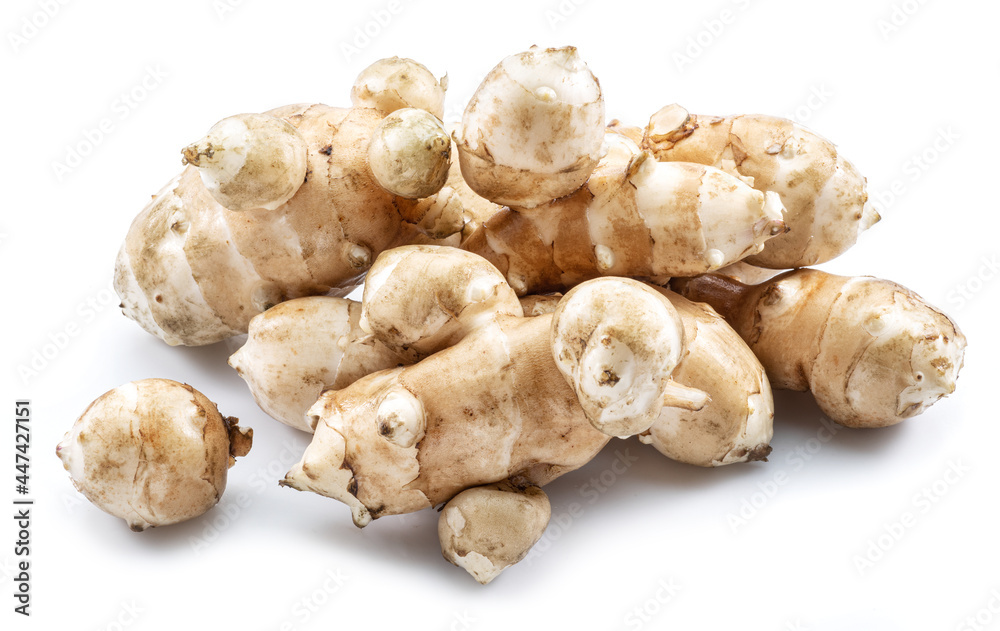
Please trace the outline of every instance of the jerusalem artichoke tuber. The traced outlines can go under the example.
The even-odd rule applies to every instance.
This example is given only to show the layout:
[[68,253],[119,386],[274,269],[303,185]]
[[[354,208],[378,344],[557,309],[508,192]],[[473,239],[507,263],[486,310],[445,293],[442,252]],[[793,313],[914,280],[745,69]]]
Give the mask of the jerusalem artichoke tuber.
[[[579,373],[621,375],[621,388],[613,378],[592,389],[608,388],[625,399],[646,382],[641,358],[647,345],[641,332],[663,326],[663,366],[655,366],[656,378],[667,382],[679,352],[668,345],[684,343],[673,308],[660,294],[634,281],[608,278],[592,281],[561,301],[566,313],[582,313],[613,288],[624,305],[653,301],[660,306],[630,324],[626,318],[612,324],[614,359],[595,355],[595,361],[585,362],[567,379],[556,366],[555,348],[565,348],[587,333],[573,318],[556,327],[553,315],[525,318],[495,310],[474,319],[475,325],[461,340],[413,365],[374,373],[343,389],[326,391],[310,410],[316,433],[302,460],[286,476],[285,484],[338,499],[351,506],[355,523],[361,526],[378,516],[413,511],[448,500],[463,489],[519,476],[531,484],[542,484],[587,462],[611,437],[591,425],[601,420],[602,396],[589,409],[582,407],[574,390],[591,390],[575,381]],[[414,271],[426,269],[433,252],[409,247],[409,255],[386,254],[385,278],[376,282],[391,291],[396,303],[424,300],[404,290]],[[503,294],[499,290],[479,291],[484,282],[440,272],[437,277],[454,283],[441,289],[454,296],[489,297]],[[690,406],[686,398],[701,398],[703,393],[676,388],[653,402],[656,410],[675,401]],[[415,321],[430,321],[432,332],[442,330],[436,318],[425,318],[418,309]],[[666,383],[653,383],[653,391],[664,392]],[[466,263],[456,258],[455,271],[461,271]],[[429,281],[421,291],[433,294]],[[511,310],[521,311],[515,299]]]
[[724,316],[764,365],[773,387],[812,392],[823,412],[836,422],[851,427],[882,427],[919,414],[939,399],[955,390],[955,381],[963,361],[966,340],[953,321],[911,291],[892,282],[868,277],[842,277],[807,268],[784,273],[759,285],[747,286],[727,277],[710,274],[688,279],[675,279],[671,285],[689,299],[707,302]]
[[461,247],[487,258],[503,272],[518,295],[560,290],[597,276],[656,277],[696,274],[716,269],[763,249],[765,242],[783,231],[782,208],[777,194],[757,192],[740,180],[712,167],[694,164],[657,162],[620,134],[609,132],[606,139],[609,149],[585,185],[571,195],[529,210],[503,209],[480,227]]
[[734,175],[751,178],[753,187],[760,191],[779,193],[785,209],[784,221],[789,231],[771,241],[763,252],[748,257],[748,262],[762,267],[791,268],[821,263],[836,257],[854,244],[860,234],[879,220],[879,215],[869,203],[865,178],[840,154],[832,143],[792,121],[771,116],[753,115],[718,117],[689,115],[685,109],[676,104],[665,107],[653,115],[645,131],[642,147],[653,152],[658,160],[694,162],[714,166]]
[[172,524],[201,515],[217,503],[226,487],[228,468],[240,457],[248,454],[252,441],[252,430],[239,428],[235,418],[221,416],[215,404],[191,386],[164,379],[147,379],[123,385],[104,394],[88,407],[57,447],[57,454],[70,474],[74,485],[93,503],[106,512],[124,519],[132,530],[141,531],[149,527]]
[[499,204],[530,208],[569,194],[583,185],[600,158],[604,127],[604,103],[599,83],[573,47],[542,49],[534,46],[528,51],[507,57],[486,76],[465,109],[461,127],[456,136],[463,175],[471,188],[483,197]]

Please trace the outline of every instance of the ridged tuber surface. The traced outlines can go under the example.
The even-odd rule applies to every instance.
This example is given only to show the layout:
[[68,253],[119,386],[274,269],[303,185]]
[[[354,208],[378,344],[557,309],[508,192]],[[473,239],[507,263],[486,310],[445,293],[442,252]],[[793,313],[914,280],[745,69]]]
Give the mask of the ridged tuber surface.
[[360,328],[361,303],[349,299],[324,296],[313,296],[294,299],[275,306],[251,320],[247,342],[229,358],[229,363],[246,382],[256,402],[272,418],[302,431],[313,432],[306,412],[326,388],[339,389],[368,374],[381,370],[411,363],[409,358],[401,356]]
[[[460,244],[467,219],[480,220],[491,212],[488,201],[478,199],[464,183],[451,178],[447,160],[451,143],[437,122],[438,143],[423,153],[430,167],[421,173],[398,170],[384,182],[407,195],[429,195],[416,200],[390,194],[377,183],[368,159],[372,137],[386,116],[403,107],[427,108],[424,118],[441,117],[445,85],[414,61],[395,58],[377,62],[360,75],[352,91],[353,109],[301,104],[278,108],[262,114],[245,114],[222,120],[207,137],[183,150],[187,168],[163,188],[134,220],[116,260],[115,283],[124,314],[170,345],[205,345],[246,332],[250,319],[275,304],[297,297],[330,293],[344,296],[355,287],[379,252],[397,245],[412,243]],[[382,166],[394,163],[394,150],[413,157],[413,145],[382,145],[375,153]]]
[[342,109],[319,105],[299,105],[272,110],[270,114],[293,124],[309,146],[309,175],[292,199],[274,210],[232,212],[219,205],[206,190],[196,168],[190,165],[158,194],[133,222],[116,262],[115,283],[125,314],[169,344],[199,345],[212,343],[246,331],[251,318],[277,303],[296,297],[324,293],[337,286],[349,292],[380,251],[414,237],[415,229],[403,220],[393,198],[372,181],[367,164],[367,142],[383,115],[374,109]]
[[[689,387],[704,391],[710,398],[700,410],[687,410],[681,407],[664,407],[646,432],[639,433],[639,440],[654,447],[669,458],[689,464],[707,467],[766,459],[771,450],[769,443],[773,434],[773,400],[770,386],[763,367],[736,332],[708,304],[692,302],[665,288],[649,285],[670,300],[683,325],[685,350],[672,376]],[[524,296],[520,301],[526,316],[536,316],[554,312],[562,296],[558,294]]]
[[569,194],[583,185],[600,158],[604,124],[604,103],[599,83],[573,47],[543,49],[533,46],[529,51],[507,57],[487,75],[466,107],[461,127],[456,136],[462,172],[470,187],[483,197],[499,204],[529,208]]
[[878,427],[890,425],[919,414],[942,397],[954,391],[955,381],[963,361],[966,340],[953,321],[911,291],[893,282],[869,277],[842,277],[807,268],[785,273],[759,285],[746,286],[728,277],[710,274],[689,279],[675,279],[671,285],[689,299],[707,302],[722,314],[762,362],[774,388],[812,392],[823,412],[831,419],[848,427]]
[[520,303],[497,270],[482,258],[457,249],[434,246],[403,246],[382,253],[373,265],[365,285],[364,302],[323,296],[300,298],[283,303],[252,319],[246,344],[228,360],[246,382],[259,406],[275,419],[302,431],[314,431],[306,412],[325,388],[340,389],[373,372],[410,364],[456,342],[481,321],[499,313],[521,315]]
[[751,178],[755,189],[779,193],[785,208],[784,219],[789,232],[772,240],[764,251],[749,257],[747,261],[757,266],[786,269],[822,263],[838,256],[854,244],[861,233],[879,220],[878,214],[869,203],[865,178],[837,150],[833,143],[790,120],[765,115],[746,115],[723,117],[689,115],[685,109],[676,104],[667,106],[653,115],[645,131],[642,148],[652,151],[658,160],[693,162],[717,167],[735,175]]
[[438,530],[443,556],[451,563],[466,570],[481,584],[488,584],[505,569],[523,559],[534,544],[541,538],[552,514],[548,497],[539,487],[531,485],[518,486],[508,481],[496,484],[482,486],[463,491],[446,503],[439,518]]
[[57,447],[57,453],[77,489],[99,508],[124,520],[133,531],[180,522],[203,514],[218,502],[226,487],[228,467],[250,451],[253,430],[238,428],[235,418],[221,416],[215,404],[191,386],[166,379],[146,379],[125,384],[106,393],[93,402],[79,418]]
[[568,196],[529,210],[503,209],[482,225],[461,247],[485,257],[502,271],[518,295],[557,291],[598,276],[661,277],[697,274],[713,270],[762,250],[766,242],[783,230],[781,205],[777,194],[757,192],[739,179],[712,167],[694,164],[658,162],[621,134],[607,133],[608,151],[583,187]]
[[708,393],[711,400],[700,410],[686,410],[675,407],[664,407],[647,432],[640,434],[639,439],[674,460],[700,466],[717,466],[741,462],[765,460],[771,449],[774,407],[770,385],[762,365],[735,331],[707,304],[692,302],[673,292],[658,288],[674,307],[683,323],[685,351],[673,376],[680,382]]
[[[315,434],[302,459],[287,473],[283,484],[339,500],[351,507],[355,524],[362,527],[375,518],[421,510],[449,500],[462,490],[519,476],[539,486],[590,461],[611,437],[592,427],[573,393],[551,358],[550,330],[551,316],[520,318],[505,316],[471,334],[455,345],[410,366],[372,374],[339,391],[326,391],[308,413],[317,417]],[[393,442],[394,435],[421,436],[410,444]]]
[[[351,506],[355,524],[362,526],[380,516],[414,511],[445,502],[467,488],[514,479],[539,486],[588,462],[611,437],[594,428],[572,387],[557,367],[553,351],[557,341],[565,346],[581,328],[568,325],[566,334],[553,328],[553,314],[527,318],[494,309],[488,317],[476,317],[476,324],[458,342],[410,366],[374,373],[341,390],[327,390],[307,413],[315,417],[315,434],[301,461],[287,474],[283,484],[335,498]],[[421,248],[405,248],[402,256],[386,252],[386,279],[374,281],[384,289],[398,287],[391,297],[402,313],[416,313],[415,322],[429,322],[430,340],[439,329],[436,318],[424,318],[424,309],[407,310],[406,301],[421,304],[421,293],[434,294],[433,283],[427,282],[419,292],[405,290],[413,279],[442,257]],[[628,325],[625,319],[618,323],[622,357],[642,354],[644,329],[679,325],[669,302],[650,289],[626,279],[598,279],[592,285],[619,286],[618,296],[623,304],[642,303],[648,293],[664,306],[658,323],[647,317]],[[438,270],[433,277],[450,284],[440,287],[441,295],[477,297],[482,284],[475,277],[456,280],[454,274],[470,267],[462,258],[474,256],[463,252],[451,262],[452,270]],[[626,361],[615,364],[615,369],[639,383],[644,364]],[[667,381],[674,366],[668,362],[682,351],[665,350],[667,364],[655,368]],[[575,296],[563,297],[563,303],[587,299],[586,284]],[[662,339],[682,341],[682,333],[676,330]],[[656,405],[671,405],[670,391]],[[502,292],[490,290],[483,297],[499,296]],[[514,299],[511,306],[520,312],[520,304]]]

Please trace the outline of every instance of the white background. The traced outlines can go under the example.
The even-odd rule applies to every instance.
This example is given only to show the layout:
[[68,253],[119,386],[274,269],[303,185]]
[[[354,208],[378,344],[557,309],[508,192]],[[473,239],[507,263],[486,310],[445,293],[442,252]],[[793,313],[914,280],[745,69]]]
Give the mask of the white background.
[[[177,0],[170,2],[63,2],[27,0],[6,0],[2,10],[2,198],[0,249],[3,293],[0,503],[14,500],[13,403],[17,397],[33,400],[31,619],[13,615],[14,523],[7,517],[0,532],[0,605],[4,628],[135,629],[206,628],[609,629],[959,629],[978,614],[982,628],[1000,628],[1000,544],[997,522],[1000,426],[996,401],[997,197],[997,2],[925,0],[610,2],[595,0],[520,2]],[[179,150],[224,116],[301,101],[346,105],[353,77],[374,59],[395,55],[413,57],[451,80],[448,115],[455,119],[481,78],[500,58],[533,45],[576,45],[602,83],[609,116],[642,125],[659,107],[675,101],[700,114],[763,113],[792,116],[835,141],[882,195],[883,220],[849,253],[823,267],[838,274],[873,274],[903,283],[952,314],[970,338],[958,391],[922,416],[886,430],[821,432],[820,413],[807,395],[779,393],[771,462],[706,470],[675,464],[635,441],[613,442],[596,461],[548,486],[555,519],[534,555],[484,588],[440,557],[434,512],[382,519],[360,532],[338,502],[276,486],[309,438],[266,418],[225,360],[235,345],[171,349],[122,316],[109,289],[114,256],[133,216],[180,167]],[[53,452],[57,441],[94,397],[121,383],[154,375],[189,382],[256,431],[253,451],[230,471],[230,486],[219,507],[188,523],[136,534],[77,495]],[[54,166],[80,145],[89,154],[61,177]],[[616,475],[615,450],[639,460]],[[895,527],[907,512],[913,516],[910,527]]]

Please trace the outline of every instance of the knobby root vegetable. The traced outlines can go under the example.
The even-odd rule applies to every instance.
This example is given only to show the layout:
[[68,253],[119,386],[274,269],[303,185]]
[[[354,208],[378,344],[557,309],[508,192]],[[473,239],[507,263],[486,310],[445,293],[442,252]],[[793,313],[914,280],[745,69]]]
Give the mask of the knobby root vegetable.
[[502,271],[519,296],[559,290],[599,276],[649,277],[654,278],[696,274],[713,270],[762,250],[766,241],[783,231],[782,206],[776,193],[760,193],[735,177],[707,165],[657,162],[621,134],[607,133],[607,153],[584,186],[571,195],[529,210],[503,209],[480,227],[461,247],[485,257]]
[[841,277],[808,268],[787,272],[759,285],[743,285],[730,278],[711,274],[689,279],[675,279],[671,284],[689,299],[710,303],[747,343],[764,366],[773,387],[801,391],[810,390],[824,413],[832,420],[849,427],[882,427],[919,414],[939,399],[954,391],[956,378],[962,365],[966,340],[953,321],[911,291],[893,282],[867,277]]
[[443,555],[451,563],[466,570],[481,584],[488,584],[505,569],[523,559],[534,544],[542,537],[551,515],[551,507],[547,496],[539,487],[531,485],[519,486],[507,481],[496,484],[476,487],[463,491],[446,503],[439,518],[438,529]]
[[169,183],[134,220],[116,263],[115,283],[125,314],[169,344],[207,345],[246,331],[250,318],[285,299],[323,293],[338,285],[348,290],[367,269],[377,252],[404,238],[405,226],[391,196],[371,181],[367,164],[367,142],[383,115],[372,109],[347,110],[319,105],[302,105],[273,110],[268,114],[293,124],[309,146],[309,175],[289,202],[275,209],[233,213],[217,203],[204,186],[197,168],[189,165],[178,178]]
[[453,345],[472,331],[500,315],[520,317],[523,313],[517,297],[497,269],[484,259],[466,251],[438,246],[415,245],[395,248],[380,255],[365,281],[360,327],[400,354],[411,353],[414,361]]
[[542,49],[534,46],[528,51],[507,57],[487,75],[466,107],[460,129],[456,136],[462,172],[470,187],[481,196],[499,204],[529,208],[569,194],[582,186],[600,159],[604,125],[604,104],[599,83],[573,47]]
[[215,404],[191,386],[164,379],[146,379],[129,383],[109,391],[94,401],[79,418],[57,447],[57,453],[77,489],[102,510],[125,520],[133,531],[180,522],[203,514],[218,502],[226,487],[228,467],[250,451],[253,430],[238,427],[236,418],[221,416]]
[[664,407],[647,431],[639,435],[639,440],[652,446],[671,459],[700,466],[715,466],[766,459],[771,450],[770,443],[773,432],[773,401],[770,385],[763,367],[744,342],[722,318],[706,304],[692,302],[673,292],[659,288],[676,310],[683,323],[685,352],[672,376],[678,381],[709,393],[710,399],[700,410],[687,410],[677,407]]
[[385,186],[412,196],[438,190],[448,177],[450,144],[438,124],[432,150],[423,152],[426,168],[411,172],[381,168],[394,162],[394,150],[414,156],[413,138],[399,145],[370,142],[389,112],[375,107],[396,108],[399,94],[410,100],[403,105],[425,105],[439,116],[443,86],[421,75],[408,60],[392,60],[361,76],[353,94],[357,107],[347,109],[318,105],[291,105],[260,114],[245,114],[223,120],[205,138],[184,150],[187,168],[158,193],[133,222],[116,261],[115,284],[125,314],[168,344],[204,345],[246,332],[250,319],[281,301],[309,295],[350,293],[380,251],[406,243],[460,244],[466,216],[482,216],[483,199],[467,210],[463,201],[476,199],[469,188],[457,182],[426,198],[412,199],[392,195],[380,186],[369,163],[369,148],[373,148]]
[[[434,195],[410,202],[411,206],[407,211],[409,216],[420,218],[417,224],[419,230],[433,239],[446,239],[460,232],[458,241],[451,243],[441,242],[442,245],[457,245],[469,237],[483,223],[499,211],[501,207],[475,193],[468,185],[462,175],[459,162],[453,158],[443,187]],[[451,156],[456,155],[455,143],[451,141]],[[446,130],[453,129],[453,125],[445,125]]]
[[358,323],[361,316],[361,303],[349,299],[326,296],[310,296],[291,300],[275,306],[251,320],[247,342],[229,358],[229,363],[246,382],[257,404],[272,418],[302,431],[312,432],[306,412],[326,388],[340,389],[364,376],[380,370],[411,363],[409,358],[400,356],[377,339],[362,330]]
[[368,161],[376,181],[384,189],[392,194],[409,199],[428,197],[438,192],[444,186],[449,174],[452,141],[440,120],[424,110],[411,108],[397,110],[385,117],[373,133],[368,149]]
[[784,219],[788,232],[771,241],[763,252],[748,257],[747,261],[757,266],[786,269],[822,263],[838,256],[854,244],[860,234],[879,220],[879,215],[869,203],[865,178],[837,150],[831,142],[792,121],[771,116],[751,115],[720,117],[690,115],[685,109],[675,104],[663,108],[652,116],[644,134],[643,148],[652,151],[658,160],[693,162],[717,167],[735,175],[751,178],[756,190],[779,193],[785,209]]
[[326,390],[308,413],[315,416],[315,434],[302,459],[287,473],[283,484],[336,499],[350,506],[356,526],[366,526],[373,518],[416,511],[443,503],[467,488],[521,476],[539,486],[590,461],[611,437],[592,427],[573,392],[553,363],[549,338],[551,316],[516,318],[507,316],[479,329],[458,343],[411,366],[374,373],[341,390]]
[[377,371],[410,364],[456,342],[480,322],[501,313],[518,316],[522,313],[517,299],[497,270],[482,258],[457,249],[432,246],[405,246],[383,252],[372,266],[365,285],[364,302],[323,296],[295,299],[276,306],[251,321],[247,342],[228,361],[246,382],[259,406],[275,419],[303,431],[314,431],[306,412],[325,388],[341,389],[364,376]]
[[[773,434],[773,400],[770,386],[763,367],[744,342],[708,304],[692,302],[665,288],[651,286],[666,297],[676,310],[683,324],[685,351],[672,377],[690,387],[704,391],[710,398],[700,410],[689,410],[679,407],[664,407],[648,429],[638,435],[640,441],[653,446],[667,457],[684,463],[707,467],[766,459],[771,450],[770,441]],[[535,316],[554,312],[562,295],[528,295],[520,300],[526,316]]]
[[[331,297],[300,298],[279,305],[252,320],[247,342],[229,361],[247,383],[261,408],[275,419],[301,430],[314,431],[307,411],[325,389],[338,390],[373,372],[410,364],[456,342],[482,322],[499,314],[518,315],[512,294],[497,271],[480,258],[458,250],[428,246],[408,246],[384,252],[374,264],[366,286],[365,304]],[[685,352],[673,374],[680,381],[709,394],[710,400],[701,411],[663,407],[651,425],[607,431],[613,434],[645,433],[639,437],[673,459],[708,467],[765,458],[769,450],[773,404],[763,368],[741,340],[708,306],[692,303],[662,288],[655,288],[672,303],[683,323]],[[634,305],[617,308],[618,294],[604,296],[615,305],[577,300],[578,317],[589,318],[593,309],[602,308],[606,315],[594,319],[606,331],[626,321],[634,329],[635,317],[647,307],[657,311],[657,303],[640,291]],[[525,317],[554,313],[563,295],[534,296],[519,299]],[[649,359],[677,342],[656,340],[647,330],[635,346],[645,353],[649,374],[661,369]],[[649,386],[651,377],[630,365],[624,383],[616,372],[591,376],[623,387],[636,375]],[[365,332],[361,324],[363,308],[372,317]],[[664,332],[660,322],[648,319],[649,329]],[[593,328],[578,333],[578,337],[592,338]],[[723,371],[729,378],[717,379]]]
[[630,279],[611,279],[606,282],[588,282],[574,288],[559,302],[552,316],[552,332],[553,352],[557,366],[575,392],[588,418],[597,429],[612,436],[627,437],[648,430],[665,405],[695,410],[703,408],[708,398],[703,391],[688,389],[670,379],[684,351],[684,329],[679,316],[667,299],[646,285]]
[[361,72],[355,80],[351,93],[351,102],[356,107],[377,109],[387,114],[403,108],[416,108],[424,110],[441,119],[444,114],[444,102],[447,85],[447,75],[439,80],[423,65],[411,59],[393,57],[376,61]]
[[[287,474],[284,484],[339,499],[351,507],[355,523],[361,527],[379,516],[413,511],[445,502],[464,489],[522,477],[526,483],[540,485],[589,461],[611,437],[593,427],[570,384],[557,367],[553,347],[568,343],[550,315],[526,318],[497,311],[490,318],[476,317],[477,325],[457,343],[410,366],[374,373],[341,390],[327,390],[309,411],[317,432],[301,461]],[[666,311],[652,313],[635,322],[630,332],[623,321],[614,341],[622,358],[643,353],[642,330],[678,324],[667,301],[653,290],[625,279],[597,279],[591,285],[617,285],[622,303],[646,301],[646,293],[658,297]],[[387,266],[387,280],[376,281],[395,296],[394,303],[421,302],[406,282],[393,282],[392,275],[414,278],[406,268],[420,272],[435,253],[417,250]],[[442,294],[490,298],[500,291],[476,291],[482,284],[472,277],[463,286],[441,287]],[[612,367],[636,383],[643,383],[639,367],[622,360]],[[575,296],[566,296],[562,303],[592,299],[585,284]],[[430,323],[428,340],[440,329],[435,318],[415,317]],[[682,332],[661,335],[662,340],[682,342]],[[610,368],[597,361],[585,367],[602,372]],[[581,328],[566,325],[566,335],[579,335]],[[437,277],[452,282],[462,278],[441,272]],[[666,348],[667,361],[676,353]],[[674,366],[660,369],[669,376]],[[459,272],[466,265],[460,261],[455,266]],[[663,316],[664,323],[650,321]],[[433,290],[428,282],[422,291]],[[521,311],[516,300],[511,307]]]
[[203,183],[208,191],[219,204],[232,211],[244,211],[260,208],[273,211],[287,202],[296,192],[306,178],[308,145],[302,135],[288,122],[271,116],[258,114],[244,114],[224,119],[212,127],[205,138],[182,150],[183,162],[197,167]]

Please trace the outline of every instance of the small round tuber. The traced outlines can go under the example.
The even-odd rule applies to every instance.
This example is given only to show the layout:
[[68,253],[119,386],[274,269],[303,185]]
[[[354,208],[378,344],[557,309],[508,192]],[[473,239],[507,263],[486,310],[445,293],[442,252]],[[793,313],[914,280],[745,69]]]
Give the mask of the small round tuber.
[[182,151],[184,163],[197,167],[204,185],[219,204],[232,211],[246,211],[260,208],[272,211],[291,199],[305,180],[307,169],[307,143],[292,124],[278,118],[262,114],[242,114],[223,119],[211,128],[206,137],[187,147]]
[[409,199],[424,198],[435,194],[443,187],[448,178],[451,158],[451,138],[438,118],[424,110],[413,108],[404,108],[389,114],[374,131],[368,147],[368,160],[374,176],[379,185],[388,192]]
[[56,452],[71,476],[74,486],[99,508],[126,521],[133,531],[180,522],[203,514],[218,502],[226,486],[228,468],[240,457],[248,454],[252,443],[252,430],[240,428],[233,417],[222,417],[215,404],[191,386],[166,379],[146,379],[125,384],[102,395],[88,407],[57,447]]
[[445,505],[439,517],[438,530],[443,556],[451,563],[466,570],[481,584],[488,584],[505,569],[523,559],[545,531],[551,515],[550,501],[543,490],[534,485],[518,486],[508,480],[500,483],[471,488],[458,494]]
[[378,60],[363,70],[355,80],[351,93],[351,102],[356,107],[365,107],[380,110],[387,114],[403,108],[411,107],[426,110],[439,118],[443,117],[445,92],[447,88],[447,77],[437,80],[425,66],[411,59],[395,57]]

